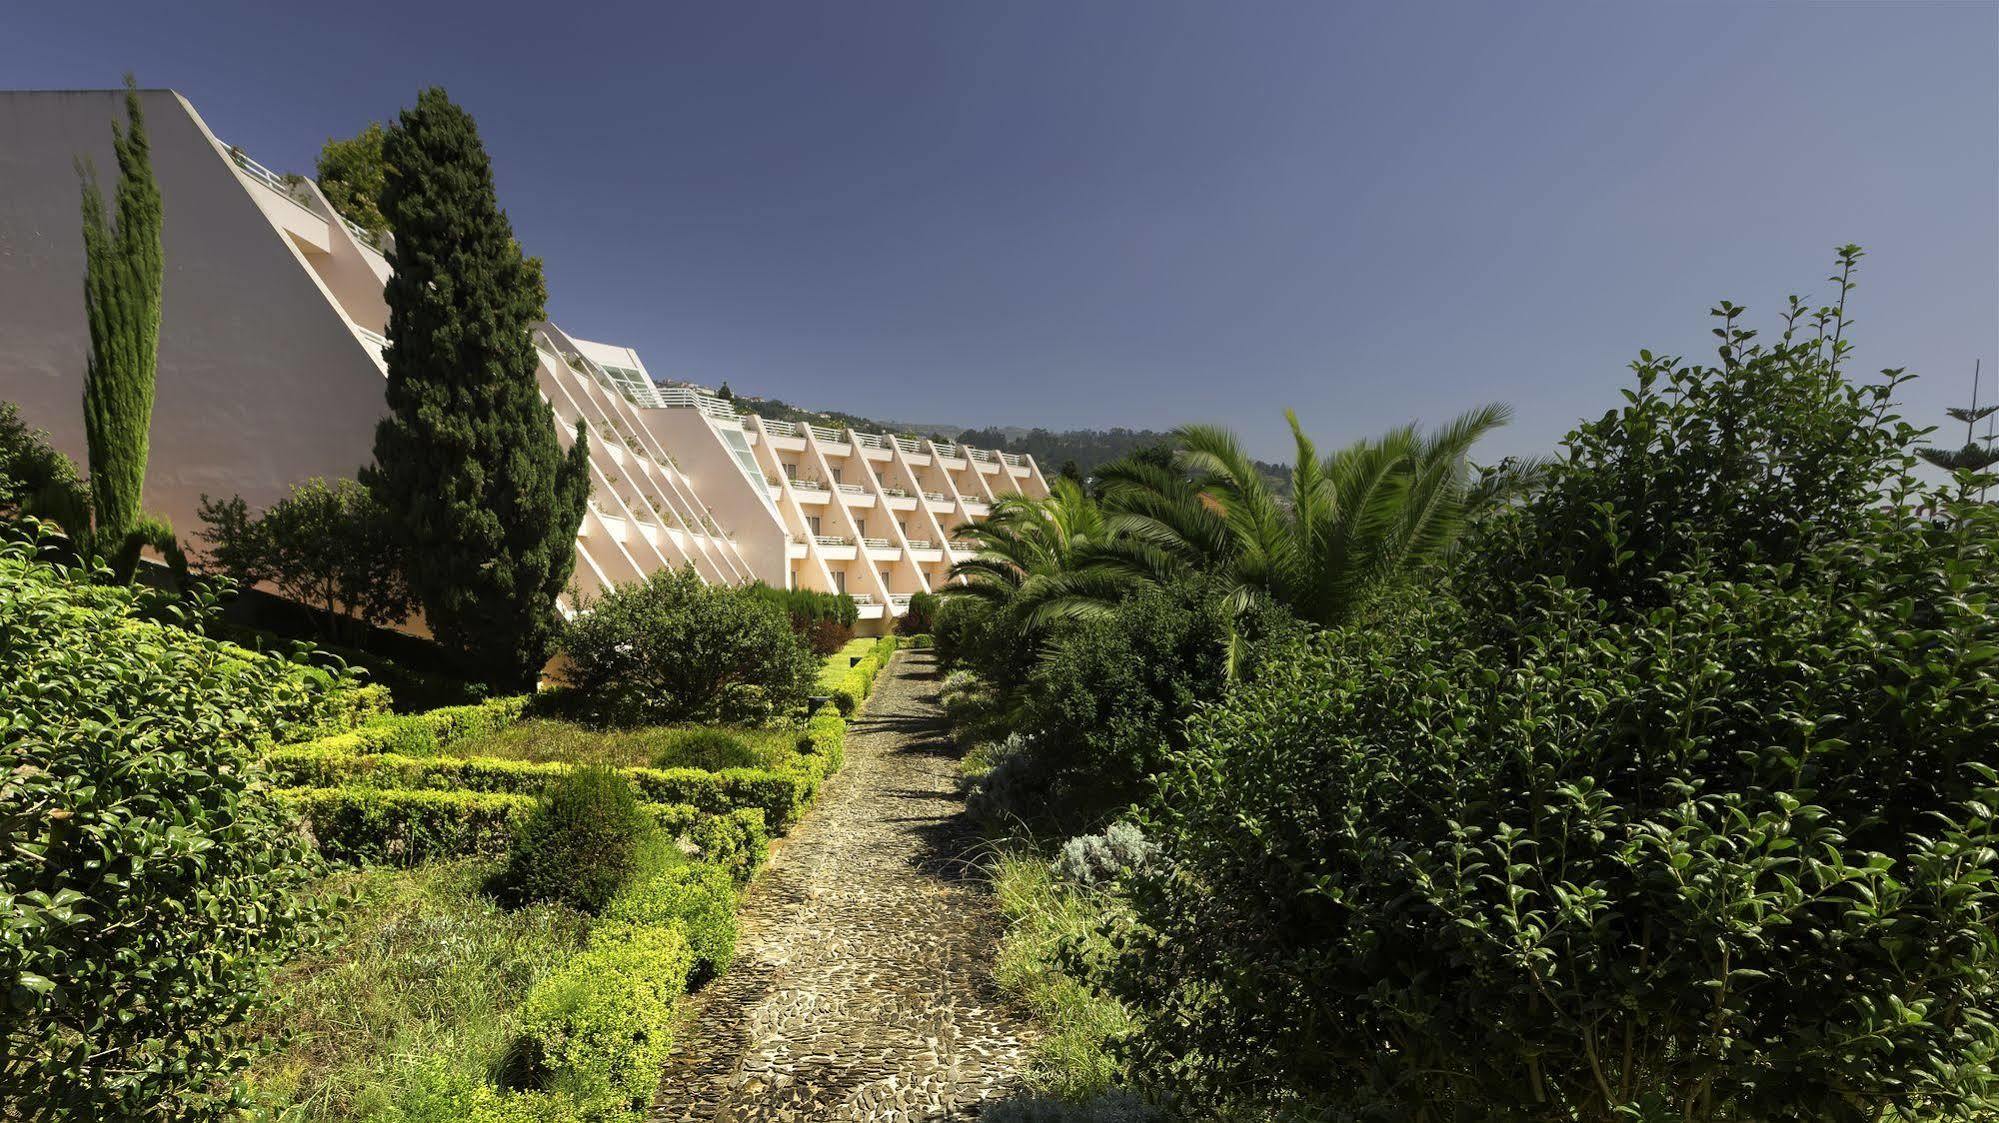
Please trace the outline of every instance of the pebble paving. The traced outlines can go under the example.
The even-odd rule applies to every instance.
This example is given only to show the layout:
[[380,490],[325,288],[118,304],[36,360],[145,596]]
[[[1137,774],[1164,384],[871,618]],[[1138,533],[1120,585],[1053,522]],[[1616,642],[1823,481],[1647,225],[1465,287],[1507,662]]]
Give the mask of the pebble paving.
[[693,1021],[667,1070],[653,1115],[655,1121],[883,1121],[978,1118],[979,1104],[1016,1092],[1032,1032],[1025,1018],[996,993],[989,974],[998,923],[989,898],[969,863],[978,838],[961,813],[956,763],[935,699],[940,677],[929,651],[898,654],[848,735],[845,768],[828,782],[814,808],[781,843],[743,902],[737,963],[699,995]]

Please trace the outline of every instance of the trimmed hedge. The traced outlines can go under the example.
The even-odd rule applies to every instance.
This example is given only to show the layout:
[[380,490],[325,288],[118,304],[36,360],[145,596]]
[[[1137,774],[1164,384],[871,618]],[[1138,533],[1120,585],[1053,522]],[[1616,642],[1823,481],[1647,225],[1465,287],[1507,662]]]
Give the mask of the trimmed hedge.
[[877,676],[898,648],[898,637],[891,635],[873,639],[860,639],[851,642],[825,661],[818,680],[818,690],[830,696],[842,716],[852,716],[871,692]]
[[[502,792],[380,789],[353,787],[298,788],[277,789],[275,798],[295,814],[324,857],[339,863],[408,866],[445,858],[502,855],[509,851],[516,828],[531,814],[537,803],[536,796]],[[660,829],[677,835],[688,833],[706,817],[697,807],[648,803],[646,809]]]
[[685,836],[700,852],[704,860],[728,870],[737,883],[747,883],[769,857],[770,842],[761,811],[746,807],[723,815],[704,816],[695,823]]
[[572,1095],[586,1110],[643,1112],[649,1104],[672,1046],[674,1014],[696,960],[695,953],[679,927],[604,922],[592,930],[589,948],[533,986],[521,1008],[521,1033],[534,1083]]
[[[536,762],[497,758],[415,757],[397,753],[355,753],[315,744],[272,750],[265,763],[274,783],[291,788],[357,788],[535,795],[576,767],[562,762]],[[816,793],[819,776],[809,764],[784,771],[748,768],[720,770],[635,768],[620,770],[649,802],[689,804],[711,815],[746,807],[758,808],[779,833],[789,828]]]
[[843,767],[846,723],[835,707],[830,704],[821,708],[807,723],[798,745],[801,757],[819,762],[821,776],[830,775]]
[[498,731],[518,720],[527,710],[532,699],[527,696],[512,696],[470,705],[446,707],[417,714],[404,715],[378,714],[352,729],[281,748],[286,749],[324,749],[358,754],[391,752],[411,756],[429,756],[456,741]]
[[703,979],[725,973],[733,960],[737,933],[736,916],[738,897],[731,871],[715,863],[681,863],[642,871],[607,904],[601,915],[603,921],[652,926],[678,925],[684,933],[697,961],[697,975]]

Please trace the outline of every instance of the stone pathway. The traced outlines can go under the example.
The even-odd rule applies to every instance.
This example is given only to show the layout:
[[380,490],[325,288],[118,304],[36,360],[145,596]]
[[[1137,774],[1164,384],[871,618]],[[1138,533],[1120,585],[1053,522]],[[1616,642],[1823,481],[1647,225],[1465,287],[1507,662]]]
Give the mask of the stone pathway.
[[978,836],[963,820],[954,752],[935,702],[939,676],[929,651],[899,654],[848,735],[846,762],[753,885],[742,910],[738,955],[732,970],[701,993],[692,1025],[668,1067],[652,1117],[657,1121],[889,1121],[978,1118],[978,1103],[1013,1092],[1031,1035],[1025,1018],[999,999],[989,975],[997,922],[988,896],[967,863]]

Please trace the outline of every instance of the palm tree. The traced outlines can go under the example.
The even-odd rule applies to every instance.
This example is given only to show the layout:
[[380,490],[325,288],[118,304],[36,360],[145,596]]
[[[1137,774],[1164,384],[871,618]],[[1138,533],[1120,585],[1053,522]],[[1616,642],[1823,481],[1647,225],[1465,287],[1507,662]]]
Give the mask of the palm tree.
[[1087,615],[1106,607],[1116,597],[1092,597],[1088,592],[1113,592],[1089,572],[1086,562],[1105,546],[1110,536],[1102,510],[1077,481],[1059,476],[1050,483],[1050,495],[1043,499],[1014,495],[997,498],[987,519],[963,531],[976,545],[975,557],[955,564],[952,573],[963,581],[944,590],[949,594],[974,597],[1019,614],[1021,625],[1034,630],[1060,617]]
[[1277,494],[1228,431],[1200,424],[1178,430],[1177,470],[1127,462],[1100,469],[1104,532],[1075,551],[1084,569],[1129,581],[1156,582],[1189,568],[1217,573],[1225,583],[1230,604],[1239,614],[1266,600],[1281,604],[1302,621],[1328,627],[1350,620],[1387,586],[1446,557],[1480,504],[1503,502],[1521,486],[1531,486],[1533,467],[1503,469],[1475,478],[1468,457],[1474,443],[1509,420],[1509,409],[1491,404],[1467,413],[1427,435],[1408,425],[1322,458],[1291,412],[1286,413],[1297,449],[1289,501]]

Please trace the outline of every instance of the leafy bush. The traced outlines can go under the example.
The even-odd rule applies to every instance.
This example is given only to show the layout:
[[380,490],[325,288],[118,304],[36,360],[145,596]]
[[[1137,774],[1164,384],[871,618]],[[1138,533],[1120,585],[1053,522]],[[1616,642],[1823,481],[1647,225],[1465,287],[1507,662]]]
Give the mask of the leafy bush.
[[798,747],[800,753],[812,755],[824,761],[824,773],[829,774],[843,767],[846,723],[835,707],[823,707],[808,720]]
[[[30,561],[32,543],[0,543],[0,725],[7,730],[0,759],[0,1027],[0,1112],[33,1119],[204,1119],[222,1111],[231,1079],[246,1061],[243,1023],[262,1001],[265,973],[288,953],[318,913],[294,894],[311,870],[310,856],[259,787],[254,746],[328,721],[341,703],[318,681],[283,663],[139,617],[135,590],[94,585],[88,575]],[[196,625],[212,606],[184,602],[179,613]]]
[[629,779],[612,769],[590,766],[573,770],[552,782],[530,816],[519,826],[498,883],[513,902],[557,901],[590,913],[598,912],[633,872],[639,846],[654,827]]
[[696,958],[679,928],[600,923],[592,933],[589,948],[533,987],[521,1009],[521,1032],[528,1056],[522,1067],[531,1086],[564,1092],[587,1108],[637,1112],[647,1108],[672,1045],[674,1012]]
[[373,495],[356,481],[314,478],[293,486],[287,495],[253,519],[240,496],[222,502],[203,495],[199,509],[213,564],[246,586],[270,580],[286,598],[314,608],[328,630],[323,639],[338,640],[342,631],[356,635],[363,625],[393,625],[410,614],[412,597],[404,577],[397,531]]
[[795,637],[783,612],[751,589],[707,585],[688,568],[618,588],[591,603],[568,629],[564,649],[569,661],[564,673],[585,707],[599,719],[619,724],[664,724],[682,721],[759,723],[802,704],[817,666],[808,647]]
[[[1999,785],[1989,759],[1999,724],[1999,629],[1988,597],[1999,572],[1999,511],[1921,490],[1909,477],[1911,431],[1888,402],[1899,375],[1853,387],[1838,373],[1840,309],[1757,344],[1723,305],[1721,364],[1702,368],[1643,356],[1625,409],[1575,431],[1543,494],[1486,527],[1468,553],[1463,596],[1411,607],[1386,627],[1334,631],[1265,662],[1255,682],[1192,719],[1186,756],[1159,789],[1148,823],[1170,870],[1131,881],[1135,915],[1112,981],[1145,1026],[1128,1050],[1135,1068],[1195,1111],[1334,1111],[1358,1117],[1755,1120],[1989,1117],[1999,1099],[1989,1064],[1999,1049],[1999,958],[1992,955],[1999,914]],[[1768,486],[1788,497],[1782,511],[1754,492]]]
[[0,400],[0,518],[15,519],[25,515],[52,520],[70,532],[79,534],[88,529],[90,504],[88,491],[72,461],[50,444],[47,432],[27,427],[14,403]]
[[655,756],[652,763],[655,768],[691,768],[713,771],[724,769],[753,767],[761,763],[756,753],[739,737],[720,729],[697,729],[678,732]]
[[1228,679],[1230,618],[1217,596],[1204,584],[1192,581],[1138,593],[1119,603],[1106,616],[1071,626],[1057,637],[1031,675],[1028,726],[1041,732],[1034,746],[1050,779],[1054,814],[1090,821],[1142,794],[1144,783],[1164,766],[1181,742],[1180,722],[1198,703],[1219,698]]
[[696,984],[728,971],[735,951],[737,894],[730,870],[711,863],[688,863],[672,840],[661,836],[648,844],[640,859],[636,876],[606,905],[602,920],[652,926],[678,926],[686,937],[696,962],[693,980]]

